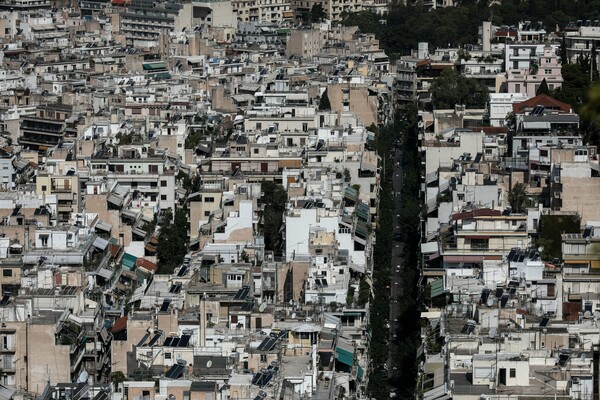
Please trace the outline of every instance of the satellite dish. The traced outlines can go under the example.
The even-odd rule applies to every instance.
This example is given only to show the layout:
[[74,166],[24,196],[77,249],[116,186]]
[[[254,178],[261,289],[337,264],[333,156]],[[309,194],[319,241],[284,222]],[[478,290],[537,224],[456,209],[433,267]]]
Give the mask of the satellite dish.
[[211,368],[212,364],[212,360],[208,360],[206,363],[206,368]]
[[537,250],[539,250],[537,251],[541,253],[543,250],[544,249],[543,246],[540,246],[540,248],[539,246]]
[[172,394],[169,394],[168,396],[168,400],[176,400],[176,396]]
[[494,305],[494,301],[493,298],[489,297],[486,303],[486,304],[488,307],[492,307]]
[[296,313],[293,313],[291,316],[292,319],[295,319],[296,317]]
[[589,318],[592,316],[592,312],[588,310],[587,309],[584,313],[584,317]]
[[600,311],[595,311],[594,313],[594,317],[597,321],[598,320],[600,319]]
[[259,312],[262,313],[266,310],[267,306],[267,304],[268,303],[264,302],[259,306]]

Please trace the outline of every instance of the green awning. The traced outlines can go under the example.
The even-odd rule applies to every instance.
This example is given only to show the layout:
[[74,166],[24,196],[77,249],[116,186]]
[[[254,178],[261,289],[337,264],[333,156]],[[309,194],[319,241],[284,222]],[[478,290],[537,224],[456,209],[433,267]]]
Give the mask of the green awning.
[[345,188],[344,192],[344,196],[352,200],[356,200],[358,197],[358,191],[352,187],[349,186]]
[[364,371],[363,371],[362,367],[358,366],[357,371],[358,371],[357,374],[358,379],[362,381],[363,375],[364,375]]
[[140,269],[136,269],[136,276],[138,284],[142,284],[144,281],[148,276],[146,272],[145,272]]
[[287,34],[291,33],[291,29],[278,29],[277,32],[279,34]]
[[431,298],[436,297],[444,293],[444,283],[442,278],[439,278],[431,282]]
[[353,366],[354,360],[354,353],[344,349],[343,350],[340,346],[336,347],[336,357],[337,361],[349,366]]
[[159,72],[157,73],[149,73],[146,75],[153,78],[164,79],[169,79],[171,78],[171,74],[168,72]]
[[359,312],[348,312],[344,311],[343,314],[343,316],[352,316],[359,317],[363,314]]
[[143,65],[143,69],[146,71],[162,70],[166,69],[166,64],[163,62],[154,62],[152,63],[144,63]]
[[123,268],[127,269],[128,270],[133,270],[136,264],[137,259],[138,258],[134,256],[127,253],[126,252],[123,256],[122,261]]
[[368,236],[368,229],[363,223],[359,221],[356,225],[355,234],[360,237],[364,239],[366,239]]
[[364,203],[360,203],[356,208],[356,213],[358,217],[364,221],[368,221],[369,219],[369,206]]

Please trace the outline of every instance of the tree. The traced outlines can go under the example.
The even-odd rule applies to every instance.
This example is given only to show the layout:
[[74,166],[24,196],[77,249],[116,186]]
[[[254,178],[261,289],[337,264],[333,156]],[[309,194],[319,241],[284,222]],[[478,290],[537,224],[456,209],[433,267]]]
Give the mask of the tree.
[[600,83],[597,83],[589,89],[587,102],[581,107],[580,115],[582,119],[582,126],[585,126],[584,133],[584,138],[589,144],[596,145],[600,144],[600,89]]
[[514,131],[516,128],[516,117],[515,113],[511,111],[512,112],[507,113],[506,117],[505,118],[505,123],[507,127],[510,131]]
[[326,88],[320,99],[319,106],[319,110],[331,110],[331,106],[330,101],[328,97],[328,92]]
[[327,15],[323,8],[321,4],[314,4],[311,8],[308,14],[308,22],[314,23],[319,22],[326,19]]
[[360,306],[364,306],[370,299],[371,291],[369,283],[367,281],[365,275],[364,277],[364,274],[359,283],[359,287],[358,294],[356,301],[356,303]]
[[524,213],[527,207],[533,206],[533,202],[530,197],[527,191],[525,184],[521,183],[516,183],[513,187],[509,192],[508,197],[509,203],[511,207],[511,211],[514,213]]
[[178,208],[175,213],[174,219],[171,209],[165,210],[159,219],[159,232],[157,249],[158,267],[158,273],[163,274],[170,274],[182,263],[183,259],[187,252],[188,230],[187,216],[185,210]]
[[560,49],[560,60],[562,65],[564,65],[568,64],[569,60],[568,59],[567,52],[566,37],[564,33],[563,34]]
[[261,184],[261,190],[264,194],[260,200],[260,204],[265,206],[262,218],[262,229],[265,241],[265,250],[278,251],[281,244],[281,238],[280,231],[283,221],[283,214],[285,210],[285,206],[287,201],[287,193],[282,185],[269,181],[263,181]]
[[537,90],[536,95],[544,94],[546,95],[550,95],[550,90],[547,83],[545,78],[544,78],[541,83]]
[[346,297],[346,304],[349,308],[354,302],[354,298],[355,290],[354,286],[350,285],[348,288],[348,289]]
[[463,76],[455,70],[444,70],[440,76],[434,79],[431,86],[432,99],[435,108],[440,109],[449,109],[453,108],[458,104],[468,107],[484,107],[488,99],[488,89],[486,85],[476,80],[467,78]]
[[114,384],[115,390],[116,392],[118,388],[118,385],[125,381],[127,379],[126,378],[125,374],[121,371],[114,371],[116,372],[112,372],[109,376],[109,381]]
[[561,235],[564,233],[580,233],[581,220],[579,215],[551,215],[542,215],[540,221],[540,239],[537,244],[542,248],[541,256],[543,260],[552,260],[554,257],[560,259],[562,254],[561,243],[562,242]]

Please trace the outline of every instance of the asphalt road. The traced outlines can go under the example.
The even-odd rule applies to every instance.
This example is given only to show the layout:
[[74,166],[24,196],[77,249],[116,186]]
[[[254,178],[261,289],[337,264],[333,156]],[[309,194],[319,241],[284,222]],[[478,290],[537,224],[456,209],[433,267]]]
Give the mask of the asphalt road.
[[[402,286],[401,281],[402,261],[401,256],[403,243],[394,240],[394,247],[392,251],[390,297],[390,314],[389,318],[390,328],[390,347],[394,347],[397,342],[396,333],[398,325],[402,321],[398,321],[399,309],[398,299],[402,296]],[[394,166],[393,185],[395,210],[393,214],[394,228],[394,234],[400,232],[400,228],[398,224],[398,215],[401,205],[402,179],[403,179],[401,146],[395,149],[394,160]],[[390,350],[390,357],[388,360],[388,372],[391,377],[394,373]]]

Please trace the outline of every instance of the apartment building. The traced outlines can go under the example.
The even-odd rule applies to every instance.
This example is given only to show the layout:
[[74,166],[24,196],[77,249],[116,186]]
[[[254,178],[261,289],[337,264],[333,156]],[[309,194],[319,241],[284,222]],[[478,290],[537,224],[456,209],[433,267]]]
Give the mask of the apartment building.
[[558,56],[555,48],[546,44],[543,49],[543,53],[526,54],[533,51],[526,46],[517,46],[513,48],[513,55],[509,57],[508,52],[511,46],[508,46],[506,63],[512,62],[512,66],[507,67],[507,91],[510,93],[518,93],[526,95],[529,98],[534,97],[543,81],[545,81],[549,89],[553,90],[561,87],[563,80]]
[[43,151],[67,141],[71,140],[74,133],[73,128],[74,121],[70,119],[72,112],[72,107],[68,105],[58,104],[55,103],[36,107],[35,116],[23,115],[21,119],[19,143],[23,146],[34,150]]

